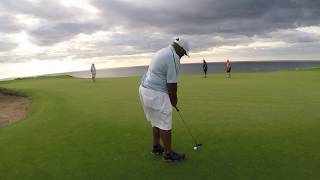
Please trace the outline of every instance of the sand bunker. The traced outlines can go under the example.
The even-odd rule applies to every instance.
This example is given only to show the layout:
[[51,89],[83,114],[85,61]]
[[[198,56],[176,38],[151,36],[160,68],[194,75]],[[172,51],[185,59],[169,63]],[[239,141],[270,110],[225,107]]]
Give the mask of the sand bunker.
[[0,93],[0,127],[4,125],[13,123],[21,120],[25,118],[27,113],[29,101],[28,98],[24,97],[11,95],[7,95]]

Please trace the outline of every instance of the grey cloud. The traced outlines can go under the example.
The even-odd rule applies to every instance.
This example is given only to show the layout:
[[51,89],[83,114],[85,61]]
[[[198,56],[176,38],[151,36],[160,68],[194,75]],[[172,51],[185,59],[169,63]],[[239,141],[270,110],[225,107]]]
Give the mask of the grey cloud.
[[[128,44],[134,42],[132,45],[137,49],[143,49],[148,52],[158,49],[160,44],[177,35],[181,35],[188,38],[191,43],[193,52],[205,50],[210,47],[228,45],[246,45],[256,40],[252,37],[266,37],[271,32],[275,32],[281,29],[289,29],[303,26],[320,25],[320,3],[312,0],[268,0],[230,0],[226,1],[220,0],[174,0],[169,2],[160,0],[148,1],[138,1],[134,3],[129,3],[125,1],[113,0],[104,1],[102,0],[92,0],[92,3],[102,12],[103,18],[115,25],[123,26],[130,32],[132,32],[132,37],[127,38],[131,40]],[[301,34],[297,35],[293,34],[284,34],[284,41],[291,43],[307,42],[318,41],[313,35]],[[160,43],[155,37],[151,37],[144,30],[157,31],[164,41]],[[123,37],[113,37],[115,42]],[[145,44],[151,45],[144,48]],[[155,45],[153,42],[159,42]],[[137,38],[133,40],[135,35]],[[150,38],[150,41],[145,39]]]
[[18,23],[14,16],[8,15],[0,15],[0,32],[7,33],[14,33],[19,31],[21,31],[19,30],[23,28],[23,24],[22,26],[19,22]]
[[41,0],[38,2],[31,2],[23,0],[1,0],[0,3],[0,10],[5,11],[12,13],[19,14],[27,14],[35,16],[41,18],[49,20],[65,20],[69,19],[79,18],[85,14],[83,10],[78,8],[72,7],[65,7],[61,4],[58,3],[58,1],[52,0]]
[[[91,0],[92,5],[100,10],[100,18],[93,20],[84,20],[87,14],[83,10],[72,7],[65,7],[53,0],[41,0],[37,3],[33,3],[23,0],[1,0],[0,5],[0,31],[11,33],[24,30],[31,36],[31,40],[38,45],[50,47],[56,43],[69,40],[79,33],[91,34],[99,30],[108,30],[119,26],[123,28],[124,32],[114,34],[111,39],[92,42],[92,49],[83,50],[72,47],[66,52],[56,53],[41,53],[29,58],[47,59],[54,58],[61,58],[71,55],[81,58],[104,56],[128,55],[153,52],[171,43],[173,37],[181,35],[190,41],[192,52],[199,52],[212,47],[242,45],[247,45],[259,38],[273,40],[284,41],[294,46],[287,48],[287,51],[305,47],[314,52],[319,46],[319,38],[311,34],[290,30],[302,26],[320,25],[320,1],[310,0],[195,0],[179,0],[165,1],[161,0],[145,1],[139,0],[135,1],[117,0]],[[27,14],[41,19],[41,24],[31,29],[26,29],[13,18],[17,14]],[[23,57],[12,57],[12,60],[27,59]],[[271,53],[272,49],[268,49],[265,54]],[[264,55],[261,49],[260,55]]]
[[316,48],[320,48],[320,36],[316,34],[303,31],[296,29],[283,29],[281,30],[280,30],[261,35],[257,37],[259,40],[260,41],[278,41],[287,43],[290,47],[296,46],[300,44],[301,45],[303,45],[305,49],[307,48],[311,48],[311,44]]
[[3,63],[14,63],[25,62],[30,60],[33,59],[28,57],[22,56],[13,55],[9,54],[4,54],[6,55],[0,55],[0,64]]
[[319,16],[320,14],[320,4],[313,1],[304,1],[284,0],[280,1],[272,0],[268,1],[262,0],[227,0],[229,1],[195,0],[188,1],[180,0],[170,1],[170,3],[163,1],[154,1],[157,5],[153,6],[136,3],[127,3],[122,1],[108,0],[110,1],[94,0],[94,5],[105,13],[105,18],[112,18],[115,23],[122,23],[130,27],[156,27],[161,32],[175,34],[179,33],[186,34],[212,34],[219,33],[253,35],[284,28],[291,28],[299,25],[303,26],[307,25],[320,24]]
[[[305,43],[295,44],[289,47],[276,48],[270,49],[259,49],[250,52],[250,55],[258,57],[271,57],[275,56],[284,57],[296,57],[302,60],[319,59],[319,55],[318,50],[320,46],[320,42],[311,42],[309,43]],[[242,53],[246,53],[244,50]]]
[[17,47],[17,44],[9,42],[1,41],[0,39],[0,52],[8,51],[9,50],[13,49]]
[[99,24],[87,22],[68,22],[66,23],[50,24],[46,26],[40,28],[29,32],[29,33],[32,37],[32,41],[37,44],[39,45],[43,45],[45,46],[54,44],[63,41],[67,40],[71,38],[80,33],[90,33],[94,32],[101,27]]
[[[66,7],[59,3],[59,1],[51,0],[40,1],[36,2],[32,2],[24,0],[0,0],[0,31],[8,33],[13,33],[22,31],[26,31],[31,36],[31,40],[38,45],[43,45],[45,46],[55,44],[55,43],[67,40],[80,33],[90,33],[98,30],[101,26],[96,22],[82,20],[86,18],[87,14],[84,10],[78,8],[72,7]],[[19,14],[26,15],[40,19],[40,24],[36,27],[32,27],[29,29],[24,25],[18,22],[14,16]]]
[[117,33],[113,35],[111,40],[106,40],[102,39],[94,42],[90,44],[92,49],[90,50],[81,50],[75,49],[69,50],[79,58],[83,58],[108,56],[127,55],[131,55],[139,53],[153,52],[168,45],[171,40],[172,39],[161,36],[157,36],[152,34],[144,33],[131,32],[129,33]]
[[296,30],[287,30],[283,31],[271,33],[265,37],[276,39],[279,40],[292,44],[303,43],[307,43],[320,42],[320,36],[319,36],[305,32],[300,31]]

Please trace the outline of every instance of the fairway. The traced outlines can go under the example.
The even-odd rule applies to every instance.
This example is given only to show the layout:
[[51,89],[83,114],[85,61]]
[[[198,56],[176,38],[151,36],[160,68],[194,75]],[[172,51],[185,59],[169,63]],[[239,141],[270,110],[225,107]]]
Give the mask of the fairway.
[[238,180],[259,179],[272,180],[276,179],[305,180],[320,179],[320,70],[313,70],[289,71],[266,73],[232,73],[232,79],[225,79],[224,73],[209,74],[206,79],[199,75],[182,75],[179,79],[178,104],[185,120],[203,145],[197,152],[192,149],[193,143],[177,113],[173,112],[173,146],[176,151],[186,153],[186,160],[178,163],[170,163],[163,161],[161,157],[155,157],[150,154],[152,138],[150,125],[145,119],[138,95],[139,77],[97,79],[96,83],[92,83],[90,79],[82,79],[66,77],[28,79],[0,82],[0,86],[27,94],[31,100],[30,111],[25,120],[0,128],[0,180],[23,179],[38,180],[61,179],[171,179],[201,179]]

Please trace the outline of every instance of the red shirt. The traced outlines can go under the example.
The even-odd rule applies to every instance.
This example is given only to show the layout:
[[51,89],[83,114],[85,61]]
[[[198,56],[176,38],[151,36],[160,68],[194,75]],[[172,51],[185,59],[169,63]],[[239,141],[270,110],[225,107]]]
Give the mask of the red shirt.
[[227,62],[227,67],[228,69],[231,68],[231,63],[229,62]]

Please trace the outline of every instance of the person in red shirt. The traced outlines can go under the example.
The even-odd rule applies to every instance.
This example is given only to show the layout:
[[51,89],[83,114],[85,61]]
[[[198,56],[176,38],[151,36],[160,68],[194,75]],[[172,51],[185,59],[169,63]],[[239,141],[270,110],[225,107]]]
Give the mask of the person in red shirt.
[[227,78],[231,78],[231,67],[232,69],[231,62],[228,60],[227,59],[226,65],[226,69],[227,75],[226,76]]

